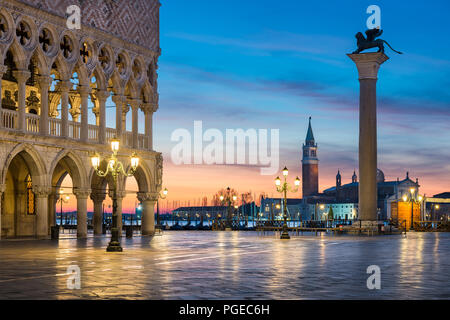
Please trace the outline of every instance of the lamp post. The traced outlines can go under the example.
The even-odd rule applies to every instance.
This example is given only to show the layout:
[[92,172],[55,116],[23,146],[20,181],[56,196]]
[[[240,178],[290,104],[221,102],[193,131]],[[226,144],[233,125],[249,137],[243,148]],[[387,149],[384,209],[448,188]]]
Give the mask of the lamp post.
[[289,184],[287,182],[288,170],[286,166],[283,170],[284,182],[283,184],[278,176],[275,181],[277,193],[278,192],[284,195],[284,205],[283,210],[284,222],[282,232],[280,239],[290,239],[289,232],[288,234],[287,217],[287,192],[289,191],[294,192],[294,193],[298,191],[298,188],[300,184],[300,179],[297,177],[295,181],[295,188],[291,188]]
[[234,203],[237,199],[237,196],[231,194],[231,189],[229,186],[225,195],[221,195],[220,198],[222,205],[227,204],[228,211],[226,223],[226,231],[231,231],[232,229],[232,225],[233,207]]
[[159,204],[159,199],[163,199],[162,200],[166,199],[166,198],[168,194],[168,189],[166,188],[162,191],[162,195],[161,193],[158,194],[157,207],[157,226],[160,227],[161,227],[160,221]]
[[64,194],[62,190],[60,192],[60,197],[58,201],[59,203],[60,201],[60,227],[63,228],[63,203],[69,203],[67,202],[71,199],[70,198],[67,194],[64,198],[63,196]]
[[436,210],[439,210],[440,206],[438,204],[434,204],[432,207],[432,211],[431,220],[434,221],[435,221]]
[[108,161],[108,164],[106,170],[99,169],[101,160],[99,154],[94,154],[91,158],[92,165],[97,175],[103,178],[110,174],[113,179],[113,208],[112,217],[111,240],[108,245],[107,252],[122,252],[123,250],[120,244],[119,239],[117,205],[117,183],[119,175],[124,175],[128,177],[133,176],[136,171],[139,164],[139,159],[134,152],[131,156],[131,166],[130,171],[126,172],[122,163],[118,160],[117,156],[121,141],[115,138],[111,140],[112,154]]
[[403,198],[404,202],[408,202],[411,203],[411,222],[410,231],[414,231],[414,207],[414,203],[418,203],[420,205],[423,199],[423,197],[419,195],[416,198],[416,192],[415,188],[411,188],[410,190],[410,194],[409,201],[406,195]]

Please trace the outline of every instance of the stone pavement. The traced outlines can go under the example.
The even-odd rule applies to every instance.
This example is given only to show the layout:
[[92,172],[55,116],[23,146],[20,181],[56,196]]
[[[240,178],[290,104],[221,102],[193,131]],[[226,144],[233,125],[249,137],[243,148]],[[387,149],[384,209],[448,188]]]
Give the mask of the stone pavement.
[[[450,284],[448,273],[450,266],[450,233],[413,233],[404,238],[400,236],[371,237],[331,236],[308,236],[294,237],[288,241],[282,241],[272,236],[261,237],[252,232],[188,232],[167,232],[152,239],[138,237],[122,240],[124,252],[117,254],[105,253],[108,237],[90,238],[85,240],[65,239],[59,241],[7,240],[0,241],[0,299],[450,299]],[[370,265],[378,265],[381,269],[381,290],[368,290],[366,284],[369,275],[365,272]],[[67,267],[75,264],[81,269],[81,290],[67,289]]]

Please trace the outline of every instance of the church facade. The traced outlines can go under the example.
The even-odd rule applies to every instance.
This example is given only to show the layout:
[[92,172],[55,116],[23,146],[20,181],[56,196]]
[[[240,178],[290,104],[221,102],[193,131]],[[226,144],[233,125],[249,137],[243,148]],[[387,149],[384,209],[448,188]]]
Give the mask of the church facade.
[[[151,235],[154,231],[154,208],[162,183],[162,155],[153,149],[153,114],[158,110],[157,65],[160,54],[159,41],[159,0],[116,1],[98,0],[2,0],[0,4],[0,145],[0,237],[16,237],[29,236],[41,238],[49,237],[50,227],[56,225],[56,203],[60,196],[61,183],[67,175],[71,177],[77,204],[77,233],[80,238],[87,237],[87,200],[92,198],[94,205],[94,233],[101,234],[101,208],[111,181],[97,176],[91,166],[90,157],[96,151],[106,160],[112,152],[108,142],[114,138],[122,140],[118,158],[129,166],[129,158],[134,151],[141,160],[135,175],[139,190],[137,197],[143,205],[143,235]],[[78,5],[81,10],[81,30],[67,28],[67,8],[71,5]],[[125,195],[126,177],[118,181],[118,200],[119,222],[121,214],[121,200]],[[131,119],[131,128],[127,128],[127,114]],[[108,166],[105,160],[101,167]],[[107,127],[107,116],[111,127]],[[139,123],[145,124],[139,129]]]

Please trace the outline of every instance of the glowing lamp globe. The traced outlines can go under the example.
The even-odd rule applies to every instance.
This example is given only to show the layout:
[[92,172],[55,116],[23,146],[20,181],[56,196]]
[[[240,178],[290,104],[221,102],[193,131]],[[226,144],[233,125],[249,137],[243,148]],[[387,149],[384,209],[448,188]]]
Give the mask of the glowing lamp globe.
[[276,186],[280,186],[281,185],[281,181],[279,177],[277,177],[275,181]]
[[93,165],[94,169],[97,169],[99,167],[100,163],[100,158],[97,154],[93,156],[92,155],[91,159],[92,167]]
[[117,152],[119,151],[120,144],[120,140],[115,138],[111,140],[111,147],[112,151],[116,153]]
[[134,152],[131,158],[131,165],[133,169],[136,169],[138,167],[139,163],[139,158]]

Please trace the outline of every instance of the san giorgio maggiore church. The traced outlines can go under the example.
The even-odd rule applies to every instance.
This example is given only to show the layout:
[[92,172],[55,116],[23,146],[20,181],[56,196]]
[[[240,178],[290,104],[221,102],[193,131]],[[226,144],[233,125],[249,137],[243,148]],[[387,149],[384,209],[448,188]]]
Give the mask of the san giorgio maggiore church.
[[[154,234],[154,208],[162,183],[162,155],[153,149],[152,118],[158,107],[157,76],[157,63],[160,55],[159,38],[159,0],[112,1],[98,0],[4,0],[0,2],[0,193],[0,237],[48,237],[52,226],[56,225],[56,204],[60,196],[61,184],[67,175],[71,176],[77,209],[77,234],[80,239],[87,236],[87,200],[93,200],[94,210],[93,227],[96,234],[102,233],[102,203],[108,195],[110,180],[96,176],[89,157],[96,151],[104,159],[108,159],[112,152],[109,143],[112,138],[121,139],[118,159],[126,165],[130,165],[130,155],[135,152],[141,159],[135,175],[139,190],[136,197],[142,205],[142,235]],[[81,30],[68,29],[66,9],[73,4],[81,8]],[[119,228],[121,223],[121,207],[126,181],[125,177],[118,180],[118,200]],[[105,160],[99,165],[103,171],[107,165]]]
[[[348,176],[349,183],[343,184],[343,172],[338,171],[336,177],[336,184],[320,193],[319,190],[319,167],[318,146],[315,140],[310,117],[306,138],[302,148],[303,152],[302,157],[302,199],[287,199],[288,216],[294,219],[311,220],[326,220],[331,207],[333,213],[334,219],[345,220],[354,220],[358,218],[358,188],[359,184],[356,172]],[[394,181],[386,181],[384,174],[379,168],[377,173],[378,205],[378,220],[387,220],[391,218],[391,204],[401,201],[402,197],[409,194],[411,189],[414,188],[417,195],[419,192],[420,182],[411,180],[408,172],[403,180],[398,179]],[[260,210],[263,215],[281,215],[283,211],[283,201],[279,198],[262,198]]]

